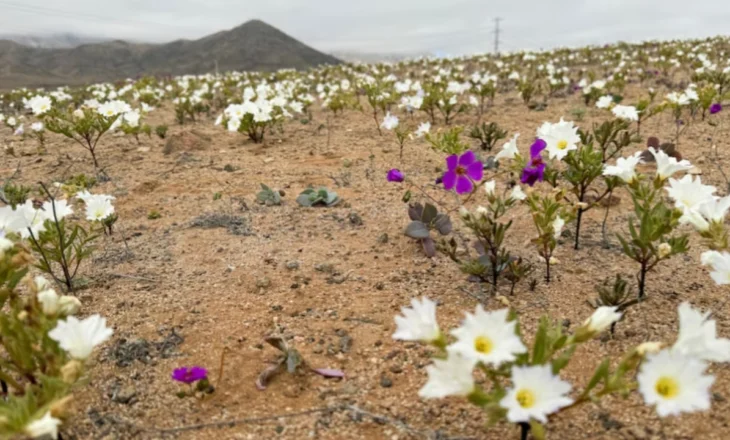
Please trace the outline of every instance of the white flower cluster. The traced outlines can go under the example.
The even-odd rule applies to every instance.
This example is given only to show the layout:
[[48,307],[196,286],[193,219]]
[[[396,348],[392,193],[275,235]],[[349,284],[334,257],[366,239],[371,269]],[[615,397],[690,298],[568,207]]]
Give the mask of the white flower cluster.
[[[471,396],[477,393],[472,371],[479,365],[495,368],[511,363],[510,386],[499,403],[510,422],[547,421],[547,416],[577,401],[570,396],[573,386],[553,373],[550,364],[528,366],[515,364],[517,357],[529,351],[515,330],[518,321],[508,319],[508,309],[486,312],[480,304],[474,314],[467,313],[462,325],[451,332],[456,341],[446,347],[447,359],[435,359],[433,365],[427,367],[428,381],[418,394],[425,398],[441,398],[449,396]],[[703,313],[683,302],[679,307],[679,332],[675,345],[661,351],[661,344],[650,342],[641,345],[634,351],[643,358],[637,377],[638,389],[646,404],[654,406],[660,417],[708,409],[711,402],[710,388],[715,378],[706,374],[707,362],[730,362],[730,340],[717,337],[714,320],[709,319],[709,313]],[[412,308],[404,308],[401,315],[395,318],[397,329],[393,335],[393,339],[431,343],[443,346],[445,339],[437,323],[435,303],[427,298],[412,301]],[[615,307],[600,307],[575,333],[591,337],[605,330],[622,317]]]

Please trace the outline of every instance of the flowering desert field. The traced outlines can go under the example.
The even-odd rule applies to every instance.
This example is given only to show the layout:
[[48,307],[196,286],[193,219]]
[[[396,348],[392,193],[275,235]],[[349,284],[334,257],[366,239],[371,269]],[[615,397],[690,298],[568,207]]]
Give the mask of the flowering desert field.
[[0,382],[0,437],[9,438],[118,439],[514,439],[726,439],[730,430],[730,303],[730,260],[726,216],[730,203],[730,126],[726,104],[730,87],[729,38],[657,42],[378,64],[337,64],[304,71],[239,72],[173,77],[151,77],[79,87],[5,90],[0,99],[0,302]]

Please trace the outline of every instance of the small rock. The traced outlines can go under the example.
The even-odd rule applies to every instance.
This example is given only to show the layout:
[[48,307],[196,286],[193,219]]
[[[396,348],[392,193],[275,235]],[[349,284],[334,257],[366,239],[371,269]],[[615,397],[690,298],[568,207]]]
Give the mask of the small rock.
[[628,434],[634,438],[636,440],[644,440],[648,438],[646,431],[644,428],[637,425],[638,426],[633,426],[627,429],[628,433]]
[[326,273],[330,274],[334,272],[335,268],[333,264],[327,263],[319,263],[314,266],[315,270]]
[[384,388],[388,388],[392,387],[393,383],[391,379],[385,376],[382,376],[380,382],[380,386]]
[[112,397],[112,401],[122,404],[131,404],[136,402],[136,397],[137,393],[134,387],[128,385],[118,390],[114,393]]
[[349,335],[345,335],[340,338],[340,352],[345,353],[349,352],[352,345],[352,339]]
[[289,270],[295,270],[299,269],[300,265],[300,262],[295,260],[294,261],[290,261],[286,263],[286,268]]
[[265,289],[271,286],[271,281],[268,277],[264,277],[259,279],[256,281],[256,287],[260,289]]
[[361,217],[355,212],[351,212],[348,217],[351,224],[355,226],[359,226],[363,225],[363,221]]
[[389,371],[395,374],[399,374],[403,372],[403,370],[401,366],[397,365],[392,365],[389,369]]
[[387,233],[383,233],[377,238],[377,242],[380,244],[384,244],[388,243],[389,239],[389,237]]
[[184,152],[204,150],[208,148],[212,140],[210,137],[192,130],[191,132],[186,131],[172,135],[168,139],[163,150],[163,154],[167,155],[178,152]]

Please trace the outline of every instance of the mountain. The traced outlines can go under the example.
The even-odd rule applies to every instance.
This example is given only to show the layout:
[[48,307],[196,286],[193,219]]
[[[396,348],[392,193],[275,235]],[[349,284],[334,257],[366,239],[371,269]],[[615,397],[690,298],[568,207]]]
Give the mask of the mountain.
[[337,64],[341,62],[337,58],[317,51],[260,20],[253,20],[231,30],[219,32],[197,40],[179,40],[164,44],[143,44],[120,41],[111,41],[62,49],[35,48],[0,39],[0,88],[24,86],[49,86],[117,80],[151,74],[159,75],[201,74],[215,71],[217,65],[218,71],[243,70],[258,70],[269,71],[285,68],[305,69],[323,64]]

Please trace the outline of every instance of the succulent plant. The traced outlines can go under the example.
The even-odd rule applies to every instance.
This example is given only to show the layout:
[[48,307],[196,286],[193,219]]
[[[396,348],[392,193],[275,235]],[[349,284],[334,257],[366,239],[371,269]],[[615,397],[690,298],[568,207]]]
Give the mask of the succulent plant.
[[479,141],[482,150],[491,151],[499,140],[504,139],[507,135],[507,131],[500,128],[498,124],[494,122],[488,123],[484,122],[479,126],[473,127],[469,134],[469,137]]
[[452,224],[448,215],[439,212],[435,206],[429,203],[423,205],[419,203],[409,205],[408,213],[412,222],[405,228],[405,235],[412,238],[420,240],[427,256],[432,257],[436,254],[435,242],[431,237],[431,230],[435,229],[442,235],[448,235],[452,230]]
[[257,193],[256,199],[258,203],[268,206],[281,205],[281,197],[284,195],[282,190],[273,190],[265,184],[261,183],[260,185],[262,190]]
[[338,204],[341,200],[335,192],[331,191],[324,187],[320,187],[319,189],[308,188],[299,195],[296,200],[300,205],[305,207],[322,206],[330,207]]

